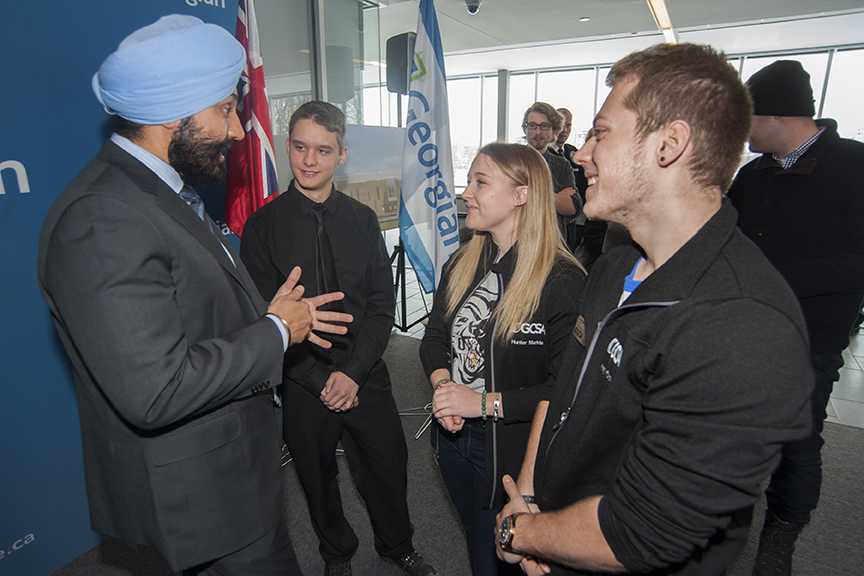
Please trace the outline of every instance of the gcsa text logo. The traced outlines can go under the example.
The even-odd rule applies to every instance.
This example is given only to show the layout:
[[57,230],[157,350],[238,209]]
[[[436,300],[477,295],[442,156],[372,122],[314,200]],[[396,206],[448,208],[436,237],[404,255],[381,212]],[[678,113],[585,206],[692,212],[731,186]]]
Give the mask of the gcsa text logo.
[[517,328],[515,332],[524,334],[529,335],[541,335],[546,334],[545,325],[541,323],[524,323]]

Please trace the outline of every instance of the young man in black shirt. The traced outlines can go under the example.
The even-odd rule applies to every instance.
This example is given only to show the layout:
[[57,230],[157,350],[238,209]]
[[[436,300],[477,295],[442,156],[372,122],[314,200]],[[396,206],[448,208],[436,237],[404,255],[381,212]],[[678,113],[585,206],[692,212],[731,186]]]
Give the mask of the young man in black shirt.
[[341,439],[352,475],[369,510],[377,552],[411,575],[435,575],[434,569],[414,550],[406,499],[407,485],[407,449],[383,356],[394,320],[395,297],[390,266],[376,214],[368,207],[334,189],[333,173],[346,159],[344,114],[330,103],[315,101],[304,104],[293,113],[289,126],[288,152],[294,179],[283,194],[254,213],[245,224],[240,254],[262,295],[272,294],[295,265],[306,271],[305,295],[338,290],[345,293],[344,308],[354,319],[344,337],[334,339],[330,350],[314,350],[307,345],[294,347],[287,354],[294,366],[285,370],[283,382],[283,432],[308,502],[311,517],[320,541],[319,550],[326,563],[326,574],[351,574],[350,560],[359,543],[343,513],[337,479],[336,447]]

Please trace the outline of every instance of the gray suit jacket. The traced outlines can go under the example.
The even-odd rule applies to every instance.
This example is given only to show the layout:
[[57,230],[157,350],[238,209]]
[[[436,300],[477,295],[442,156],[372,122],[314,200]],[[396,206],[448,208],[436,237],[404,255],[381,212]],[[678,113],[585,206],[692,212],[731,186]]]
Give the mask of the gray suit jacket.
[[154,545],[176,571],[232,553],[274,528],[281,515],[280,447],[269,388],[281,382],[283,352],[279,330],[271,320],[262,317],[267,308],[236,253],[234,266],[207,224],[150,170],[110,141],[56,200],[42,228],[38,258],[40,288],[71,363],[78,399],[92,529],[121,539],[130,545]]

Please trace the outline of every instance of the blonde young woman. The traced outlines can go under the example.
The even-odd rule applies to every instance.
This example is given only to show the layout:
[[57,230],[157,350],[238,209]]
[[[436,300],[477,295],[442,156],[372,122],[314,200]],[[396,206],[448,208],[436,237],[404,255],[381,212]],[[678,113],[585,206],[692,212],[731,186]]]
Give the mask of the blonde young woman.
[[568,251],[557,228],[551,175],[544,159],[535,149],[524,145],[496,143],[481,148],[470,169],[468,186],[462,195],[468,211],[465,225],[474,230],[474,238],[453,255],[445,266],[420,351],[421,360],[434,390],[433,411],[440,425],[433,428],[433,437],[442,475],[466,531],[474,576],[489,576],[508,569],[496,559],[493,534],[496,514],[506,501],[501,476],[518,474],[529,434],[532,417],[538,402],[547,398],[560,360],[577,318],[577,304],[585,279],[585,272]]

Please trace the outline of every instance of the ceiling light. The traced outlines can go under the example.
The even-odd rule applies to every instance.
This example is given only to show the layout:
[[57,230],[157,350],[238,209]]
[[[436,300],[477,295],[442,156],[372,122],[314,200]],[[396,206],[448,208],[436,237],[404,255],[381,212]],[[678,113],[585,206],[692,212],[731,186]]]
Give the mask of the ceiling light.
[[579,19],[580,22],[586,22],[590,21],[590,17],[586,16],[584,16]]
[[663,32],[665,40],[669,43],[677,43],[677,38],[674,30],[665,4],[665,0],[647,0],[648,5],[657,26]]

